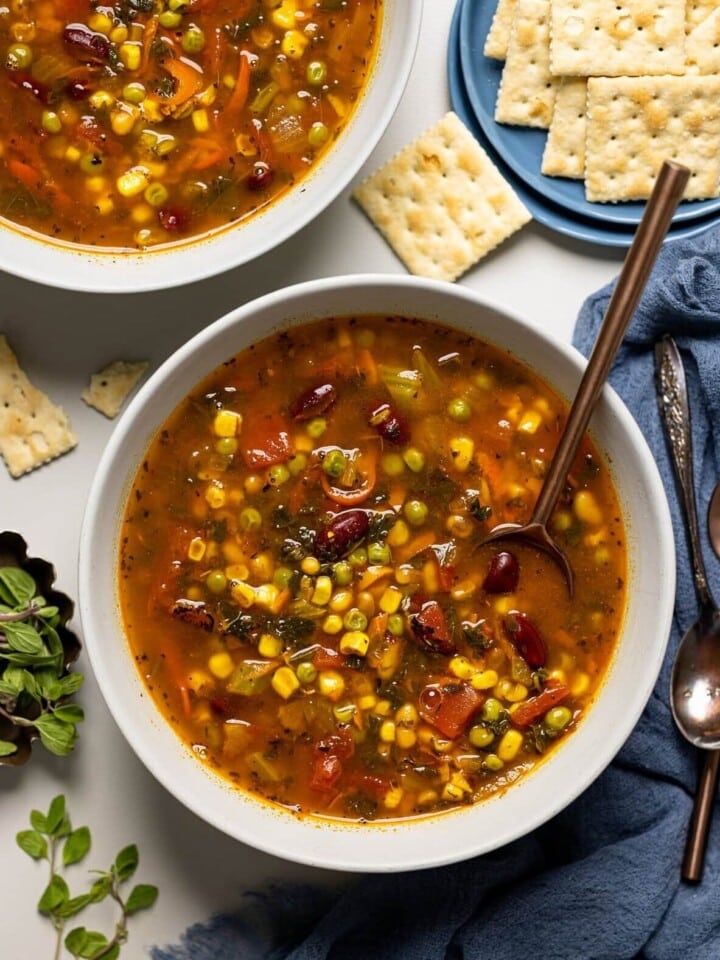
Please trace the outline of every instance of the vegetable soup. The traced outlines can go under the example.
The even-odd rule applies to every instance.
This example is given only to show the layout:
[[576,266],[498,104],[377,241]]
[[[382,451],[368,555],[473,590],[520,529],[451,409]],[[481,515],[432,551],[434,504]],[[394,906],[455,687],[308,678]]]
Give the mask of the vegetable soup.
[[371,70],[382,13],[382,0],[117,0],[13,0],[0,8],[0,111],[4,119],[0,142],[0,217],[59,240],[114,249],[140,249],[199,236],[245,218],[285,193],[313,169],[350,118]]
[[567,406],[531,369],[492,345],[428,320],[372,316],[326,319],[271,336],[225,362],[181,403],[154,439],[131,488],[123,524],[119,574],[121,609],[132,653],[161,713],[197,755],[240,788],[300,813],[358,821],[419,816],[473,803],[502,790],[533,767],[577,726],[600,686],[621,627],[625,607],[626,553],[624,525],[609,470],[590,438],[585,436],[551,523],[576,572],[575,594],[571,599],[559,568],[542,552],[515,543],[478,545],[494,524],[528,518],[564,422]]

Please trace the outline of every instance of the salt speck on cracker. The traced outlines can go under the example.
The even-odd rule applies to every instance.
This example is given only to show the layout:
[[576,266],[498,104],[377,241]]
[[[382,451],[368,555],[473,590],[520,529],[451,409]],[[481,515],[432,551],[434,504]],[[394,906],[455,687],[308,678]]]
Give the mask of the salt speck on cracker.
[[32,384],[20,366],[5,336],[0,333],[0,452],[11,475],[16,478],[67,452],[76,446],[77,441],[65,412]]
[[451,281],[457,278],[531,219],[531,215],[470,132],[454,113],[450,112],[356,188],[353,196],[413,274]]
[[92,376],[89,385],[82,393],[82,399],[88,404],[111,419],[117,415],[126,399],[135,387],[148,366],[146,361],[131,362],[119,360],[113,362]]

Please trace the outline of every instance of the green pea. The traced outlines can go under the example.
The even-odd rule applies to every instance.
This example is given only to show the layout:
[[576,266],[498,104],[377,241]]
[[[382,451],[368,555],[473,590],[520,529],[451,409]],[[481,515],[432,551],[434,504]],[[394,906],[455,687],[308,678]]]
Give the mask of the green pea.
[[56,134],[60,132],[62,128],[62,124],[60,118],[57,113],[47,110],[43,110],[41,118],[41,125],[45,131],[51,134]]
[[368,544],[367,551],[369,564],[388,564],[391,559],[391,555],[390,548],[384,543],[373,542],[373,543]]
[[471,745],[479,749],[483,749],[491,744],[495,736],[489,728],[479,724],[472,727],[468,733],[468,738]]
[[240,527],[243,532],[251,532],[260,528],[262,524],[262,517],[260,513],[256,508],[250,507],[246,507],[241,512],[239,518],[239,523]]
[[404,632],[404,620],[401,614],[396,613],[389,616],[387,624],[387,627],[390,633],[395,636],[402,636]]
[[165,10],[160,14],[158,19],[161,26],[167,29],[173,29],[180,25],[182,21],[182,15],[178,12],[169,10]]
[[410,447],[403,453],[403,459],[408,468],[415,473],[421,472],[425,465],[425,456],[419,449]]
[[303,661],[297,665],[295,673],[298,679],[302,684],[310,684],[317,678],[317,670],[312,664],[306,661]]
[[352,583],[354,574],[352,565],[346,561],[340,561],[335,564],[333,568],[333,579],[338,586],[347,586]]
[[237,450],[238,444],[237,440],[234,438],[219,438],[216,442],[215,447],[216,451],[223,456],[231,456],[235,454]]
[[323,471],[329,476],[333,478],[337,478],[341,477],[345,470],[346,466],[346,459],[343,453],[338,449],[328,451],[323,459],[322,464]]
[[311,146],[316,147],[321,146],[327,142],[329,135],[329,131],[327,127],[324,123],[318,121],[318,122],[313,123],[308,134],[308,141]]
[[305,470],[308,460],[307,456],[303,452],[298,452],[291,457],[287,465],[292,476],[297,476]]
[[327,421],[321,417],[316,417],[309,420],[306,426],[306,431],[311,438],[316,439],[320,438],[324,433],[327,428]]
[[31,66],[33,59],[33,54],[32,50],[28,45],[20,43],[13,43],[8,49],[5,62],[7,69],[14,71],[17,70],[27,70]]
[[499,720],[504,711],[501,702],[495,698],[490,697],[484,702],[482,710],[482,719],[491,723]]
[[420,526],[426,521],[428,514],[428,508],[426,504],[418,500],[410,500],[405,503],[403,507],[403,512],[408,522],[413,526]]
[[83,154],[79,162],[79,166],[83,173],[94,176],[102,172],[105,162],[102,156],[93,152]]
[[308,84],[315,86],[319,86],[324,83],[327,75],[326,65],[321,61],[313,61],[308,64],[306,71],[306,77]]
[[503,769],[504,765],[503,761],[495,754],[488,754],[484,760],[484,765],[486,769],[492,772],[497,772]]
[[546,713],[543,723],[547,730],[552,733],[559,733],[567,726],[572,718],[572,714],[569,708],[565,706],[557,706],[552,708]]
[[146,94],[146,90],[142,83],[136,82],[132,82],[125,85],[123,89],[123,98],[127,101],[133,104],[140,104],[145,100]]
[[348,560],[353,567],[367,566],[367,551],[363,548],[357,548],[349,555]]
[[268,471],[268,480],[271,485],[275,486],[279,486],[286,482],[290,477],[290,472],[284,464],[277,464],[270,467]]
[[207,575],[205,583],[209,591],[215,594],[220,594],[224,592],[228,583],[226,575],[220,570],[213,570]]
[[205,45],[205,34],[201,28],[193,24],[189,26],[182,36],[181,45],[184,51],[190,53],[196,53],[201,51]]
[[169,193],[166,187],[160,183],[153,183],[148,185],[144,192],[144,198],[152,207],[161,207],[167,201]]
[[351,631],[364,631],[368,623],[367,617],[358,608],[352,608],[345,613],[343,620],[343,624],[346,630]]
[[455,398],[448,403],[447,411],[448,415],[454,420],[458,422],[465,422],[469,420],[471,415],[471,409],[469,404],[462,398]]
[[404,472],[405,466],[402,456],[397,453],[389,453],[382,456],[382,470],[389,476],[398,476]]
[[287,567],[277,567],[274,572],[273,577],[273,583],[282,590],[288,587],[293,576],[293,570]]
[[333,713],[338,722],[343,723],[350,723],[354,716],[356,708],[352,702],[347,704],[344,704],[333,707]]

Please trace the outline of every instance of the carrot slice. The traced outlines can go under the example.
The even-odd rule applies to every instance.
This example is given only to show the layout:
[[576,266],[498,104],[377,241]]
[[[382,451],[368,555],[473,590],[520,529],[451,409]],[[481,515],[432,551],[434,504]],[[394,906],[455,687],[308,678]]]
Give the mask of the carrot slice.
[[545,714],[550,709],[558,704],[568,697],[570,692],[568,687],[559,681],[549,678],[543,691],[539,694],[520,704],[512,713],[512,723],[520,728],[529,726]]
[[162,67],[176,80],[176,88],[174,94],[170,97],[164,98],[162,102],[165,107],[175,107],[184,104],[199,92],[203,85],[203,78],[201,72],[189,63],[181,58],[175,58],[166,60]]
[[247,102],[250,86],[251,65],[250,54],[244,50],[240,50],[240,60],[235,85],[231,95],[226,105],[226,111],[236,114],[241,112]]
[[321,484],[327,497],[333,501],[343,506],[352,506],[364,502],[374,490],[376,482],[376,471],[375,458],[364,453],[358,460],[358,474],[362,480],[361,485],[348,488],[339,487],[333,484],[327,474],[321,472]]

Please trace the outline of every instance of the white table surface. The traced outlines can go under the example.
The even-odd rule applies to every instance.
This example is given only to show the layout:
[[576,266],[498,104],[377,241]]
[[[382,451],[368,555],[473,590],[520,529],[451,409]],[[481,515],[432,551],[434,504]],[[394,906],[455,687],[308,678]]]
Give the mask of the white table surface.
[[[77,550],[84,504],[94,471],[114,424],[86,406],[79,396],[91,373],[116,358],[147,357],[154,368],[193,334],[234,307],[280,286],[324,276],[360,272],[405,273],[404,268],[350,197],[351,184],[311,226],[253,263],[210,280],[160,293],[125,296],[87,295],[53,290],[0,273],[0,332],[5,332],[32,380],[67,410],[80,441],[75,451],[15,482],[0,466],[0,529],[18,530],[28,542],[31,555],[52,559],[57,571],[56,587],[77,598]],[[54,794],[64,792],[75,825],[90,824],[95,844],[85,863],[70,869],[76,886],[85,887],[85,867],[106,867],[122,845],[136,841],[142,858],[137,880],[157,883],[161,894],[155,907],[131,920],[130,941],[121,954],[127,960],[146,957],[149,945],[174,942],[188,924],[240,903],[244,891],[258,888],[266,879],[301,878],[336,884],[342,877],[289,864],[235,842],[202,822],[165,792],[135,757],[109,715],[84,655],[77,666],[87,677],[78,699],[87,711],[74,755],[58,760],[38,747],[27,767],[0,769],[0,952],[5,960],[51,960],[55,937],[50,923],[35,912],[35,904],[45,884],[47,864],[35,864],[15,845],[15,832],[26,827],[30,808],[46,808]],[[624,253],[564,238],[532,223],[470,271],[459,282],[567,340],[583,298],[616,275]],[[441,117],[450,107],[446,76],[446,50],[453,0],[425,0],[422,34],[411,78],[395,117],[354,184]],[[109,930],[111,913],[102,910],[94,919],[99,928]],[[81,633],[77,617],[72,625]]]

